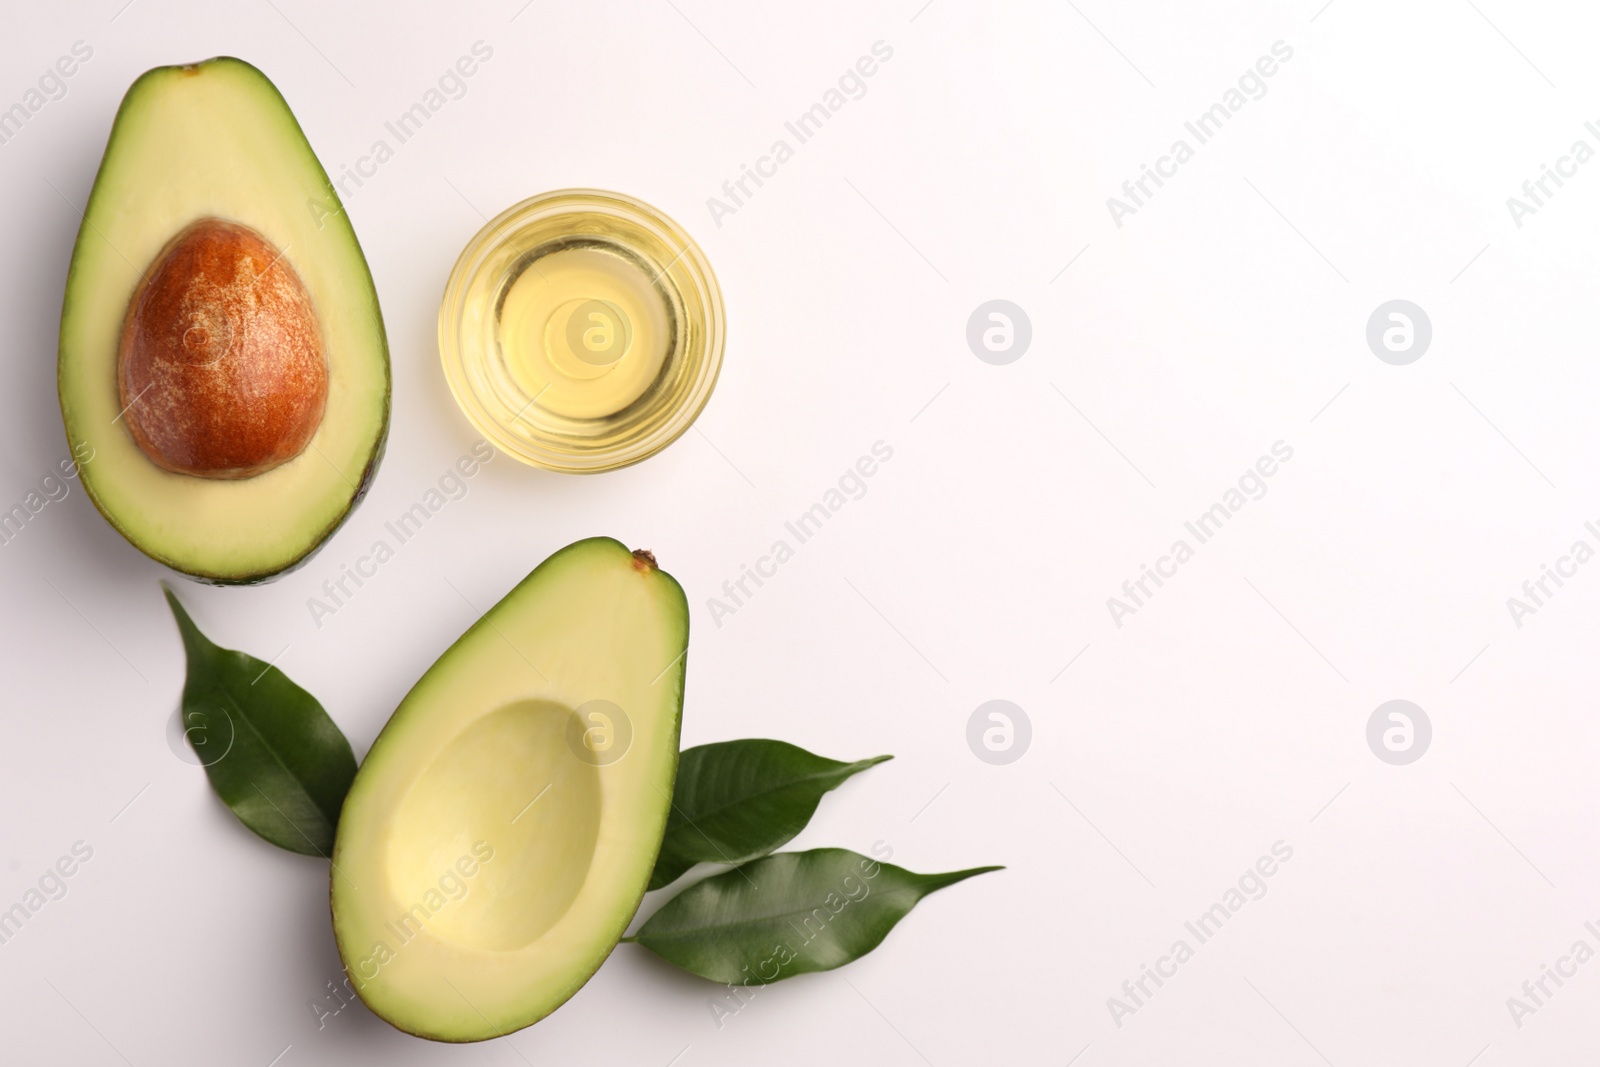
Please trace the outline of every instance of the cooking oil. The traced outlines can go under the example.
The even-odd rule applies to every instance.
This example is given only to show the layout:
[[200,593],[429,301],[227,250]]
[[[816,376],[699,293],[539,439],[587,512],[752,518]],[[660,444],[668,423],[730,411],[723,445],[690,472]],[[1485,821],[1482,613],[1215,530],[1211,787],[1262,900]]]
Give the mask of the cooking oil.
[[507,211],[484,227],[461,255],[447,287],[440,317],[441,355],[451,389],[470,420],[499,447],[528,463],[554,470],[591,473],[646,459],[687,429],[709,398],[720,368],[724,333],[720,290],[702,252],[676,224],[646,204],[619,194],[570,189],[533,198]]
[[601,242],[585,241],[542,254],[529,254],[521,271],[510,281],[497,318],[497,342],[511,373],[523,391],[545,409],[572,419],[604,419],[635,403],[659,377],[673,343],[675,324],[668,297],[650,278],[647,267],[621,247]]

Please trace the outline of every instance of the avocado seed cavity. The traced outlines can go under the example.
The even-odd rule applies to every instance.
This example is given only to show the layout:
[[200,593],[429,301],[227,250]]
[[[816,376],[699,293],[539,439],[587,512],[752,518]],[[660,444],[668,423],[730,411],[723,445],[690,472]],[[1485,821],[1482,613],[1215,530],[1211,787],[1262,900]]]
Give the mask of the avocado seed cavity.
[[175,473],[207,478],[240,479],[263,473],[299,455],[316,432],[325,411],[328,389],[328,366],[318,318],[309,296],[285,254],[251,228],[216,218],[203,218],[186,227],[163,250],[135,290],[124,324],[117,358],[122,416],[139,448],[158,466]]

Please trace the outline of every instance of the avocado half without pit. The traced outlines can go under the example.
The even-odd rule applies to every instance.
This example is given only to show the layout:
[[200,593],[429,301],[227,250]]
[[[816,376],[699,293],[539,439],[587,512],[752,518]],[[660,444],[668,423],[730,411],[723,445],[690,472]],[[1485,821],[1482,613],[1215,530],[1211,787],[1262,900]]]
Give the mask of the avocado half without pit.
[[333,188],[281,94],[259,70],[234,58],[150,70],[129,89],[118,112],[74,248],[62,312],[57,383],[66,432],[88,494],[110,523],[141,551],[192,578],[226,584],[266,581],[306,561],[337,528],[365,492],[381,457],[388,429],[390,374],[385,334],[370,271]]
[[569,545],[541,564],[444,653],[404,698],[360,766],[339,817],[330,875],[332,915],[337,944],[354,990],[373,1011],[399,1029],[436,1040],[462,1042],[496,1037],[536,1022],[560,1006],[593,975],[622,937],[647,888],[665,828],[676,776],[689,620],[684,592],[647,551],[633,552],[607,537]]

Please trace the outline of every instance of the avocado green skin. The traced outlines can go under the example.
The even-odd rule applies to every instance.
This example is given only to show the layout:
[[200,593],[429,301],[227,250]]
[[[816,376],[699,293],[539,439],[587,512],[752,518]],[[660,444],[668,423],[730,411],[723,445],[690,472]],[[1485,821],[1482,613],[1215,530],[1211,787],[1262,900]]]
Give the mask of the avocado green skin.
[[[448,658],[476,632],[494,626],[491,618],[499,607],[535,578],[542,569],[568,554],[599,544],[609,544],[626,553],[630,551],[621,541],[605,536],[594,536],[574,542],[552,553],[486,611],[439,656],[437,663]],[[687,597],[681,585],[671,574],[659,569],[652,554],[644,553],[649,557],[655,578],[665,580],[676,593],[681,605],[685,650],[681,657],[672,728],[672,773],[667,785],[669,795],[675,783],[678,768],[683,706],[687,675],[687,653],[690,619]],[[429,1031],[423,1024],[390,1017],[367,1005],[370,1010],[396,1029],[406,1034],[442,1044],[470,1044],[485,1040],[484,1036],[451,1036]],[[340,912],[334,905],[334,887],[340,875],[337,867],[340,849],[337,840],[329,875],[329,915],[335,929],[339,928]],[[366,1004],[350,960],[344,958],[344,947],[335,940],[346,976],[346,985]],[[615,941],[597,963],[594,970],[583,976],[562,1000],[563,1004],[592,978],[621,941]],[[384,743],[384,735],[394,720],[392,716],[362,759],[362,767]],[[504,1033],[493,1035],[503,1037],[548,1018],[547,1013],[525,1020]],[[648,890],[647,881],[627,910],[631,921]],[[659,838],[648,868],[653,868],[660,846]],[[401,702],[402,708],[410,696],[410,692]]]
[[[392,376],[386,330],[380,310],[376,316],[383,361],[382,429],[348,506],[338,519],[329,525],[305,553],[277,570],[230,575],[186,570],[140,542],[104,505],[89,480],[82,480],[86,493],[98,512],[133,546],[150,558],[199,583],[220,586],[245,586],[269,583],[304,566],[327,542],[365,497],[387,448],[392,404]],[[140,76],[125,93],[112,126],[75,242],[66,280],[61,317],[63,324],[74,311],[74,284],[80,249],[91,226],[92,208],[101,197],[111,195],[100,180],[111,145],[115,142],[124,112],[146,81],[174,71],[200,69],[213,65],[234,64],[253,70],[274,94],[299,133],[305,136],[291,108],[273,83],[258,68],[233,56],[220,56],[194,64],[180,64],[154,68]],[[330,202],[343,214],[343,204],[315,153],[307,152]],[[376,302],[376,290],[366,258],[352,226],[350,235],[359,253],[368,289]],[[66,357],[58,346],[58,402],[66,425],[65,401],[61,394],[61,369]]]

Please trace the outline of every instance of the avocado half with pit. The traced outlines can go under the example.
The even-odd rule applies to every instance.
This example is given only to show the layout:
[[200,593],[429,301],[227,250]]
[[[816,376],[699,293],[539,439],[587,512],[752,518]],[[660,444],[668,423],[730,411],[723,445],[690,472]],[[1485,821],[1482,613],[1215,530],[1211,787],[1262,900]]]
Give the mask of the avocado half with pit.
[[337,528],[365,492],[383,451],[389,420],[390,369],[384,328],[370,272],[338,197],[283,97],[261,72],[238,59],[220,58],[196,64],[153,69],[136,80],[122,102],[78,233],[66,286],[59,341],[58,388],[66,432],[90,498],[110,523],[141,551],[192,578],[226,584],[267,581],[305,561]]
[[647,551],[633,552],[610,538],[594,538],[561,549],[532,572],[443,654],[406,696],[370,749],[343,803],[332,859],[331,904],[337,944],[352,985],[371,1010],[401,1030],[436,1040],[462,1042],[496,1037],[536,1022],[560,1006],[592,976],[622,937],[646,890],[664,833],[676,775],[689,615],[683,591]]

